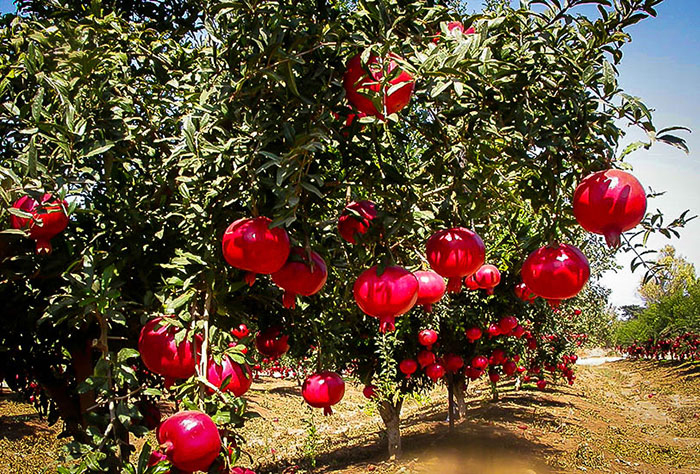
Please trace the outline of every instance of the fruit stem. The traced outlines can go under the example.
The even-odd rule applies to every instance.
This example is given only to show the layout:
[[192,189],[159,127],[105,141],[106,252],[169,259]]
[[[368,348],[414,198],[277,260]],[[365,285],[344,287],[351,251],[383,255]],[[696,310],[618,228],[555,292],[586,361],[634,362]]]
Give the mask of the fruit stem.
[[462,283],[462,278],[460,277],[452,277],[448,279],[447,289],[449,293],[458,293],[461,291]]

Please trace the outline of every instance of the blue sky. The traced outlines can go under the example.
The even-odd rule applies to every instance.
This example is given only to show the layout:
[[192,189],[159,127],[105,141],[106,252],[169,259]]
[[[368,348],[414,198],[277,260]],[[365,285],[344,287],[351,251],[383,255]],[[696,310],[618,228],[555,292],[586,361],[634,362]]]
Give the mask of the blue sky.
[[[621,86],[628,93],[642,98],[647,105],[655,110],[654,118],[658,128],[680,124],[693,130],[692,134],[683,133],[691,150],[690,156],[669,146],[657,144],[648,151],[640,150],[628,156],[627,161],[634,166],[634,173],[645,187],[668,193],[649,202],[649,210],[661,209],[670,219],[689,208],[695,213],[700,213],[700,119],[700,23],[700,0],[665,0],[657,9],[659,17],[647,19],[631,28],[632,42],[625,46],[623,62],[619,68]],[[620,272],[606,274],[602,282],[613,290],[611,302],[618,305],[640,302],[635,292],[642,274],[629,272],[630,255],[620,253],[618,260],[624,268]],[[670,242],[700,270],[700,217],[690,223],[683,232],[680,240],[669,241],[663,237],[650,239],[649,247],[657,249]],[[8,12],[16,10],[11,0],[0,0],[0,12]],[[644,139],[643,134],[631,129],[624,143]],[[477,9],[480,2],[470,2]]]

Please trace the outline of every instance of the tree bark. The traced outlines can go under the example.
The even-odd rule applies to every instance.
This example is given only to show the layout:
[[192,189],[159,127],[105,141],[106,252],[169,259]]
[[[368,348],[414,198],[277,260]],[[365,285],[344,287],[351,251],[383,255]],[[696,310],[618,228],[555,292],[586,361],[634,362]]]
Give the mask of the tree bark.
[[388,455],[393,458],[401,456],[400,416],[402,404],[402,399],[393,404],[387,401],[382,401],[379,405],[379,409],[380,415],[384,423],[386,431],[388,446]]
[[447,378],[448,394],[448,409],[449,431],[451,434],[454,430],[454,421],[456,417],[456,408],[454,399],[455,383],[454,379],[454,375],[450,373]]
[[466,418],[466,410],[465,393],[467,389],[468,383],[466,379],[462,374],[456,377],[454,393],[455,397],[456,404],[455,409],[455,419],[462,419]]

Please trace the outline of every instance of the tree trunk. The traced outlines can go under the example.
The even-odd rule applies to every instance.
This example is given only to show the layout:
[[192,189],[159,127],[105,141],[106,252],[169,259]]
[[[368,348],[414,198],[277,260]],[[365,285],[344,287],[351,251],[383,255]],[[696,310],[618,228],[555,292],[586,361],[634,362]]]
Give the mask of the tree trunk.
[[454,430],[454,420],[456,416],[456,409],[454,399],[454,393],[455,387],[454,376],[450,373],[447,378],[448,394],[448,409],[449,431],[451,434]]
[[391,459],[401,455],[400,419],[400,413],[402,405],[402,399],[393,404],[387,401],[382,401],[379,405],[379,409],[380,415],[384,423],[386,431],[388,446],[388,453]]
[[492,396],[492,402],[497,402],[499,397],[498,398],[498,393],[497,389],[496,384],[492,382],[491,384]]
[[[79,385],[92,375],[94,370],[92,352],[93,352],[92,341],[88,339],[76,343],[71,352],[72,363],[76,379],[76,385]],[[80,410],[83,418],[82,424],[85,428],[87,425],[85,418],[87,414],[88,409],[95,405],[96,401],[94,391],[90,390],[79,395]]]
[[454,392],[456,404],[455,415],[455,419],[462,419],[466,418],[466,412],[465,393],[467,389],[468,382],[464,376],[461,375],[457,377],[455,384],[455,388]]

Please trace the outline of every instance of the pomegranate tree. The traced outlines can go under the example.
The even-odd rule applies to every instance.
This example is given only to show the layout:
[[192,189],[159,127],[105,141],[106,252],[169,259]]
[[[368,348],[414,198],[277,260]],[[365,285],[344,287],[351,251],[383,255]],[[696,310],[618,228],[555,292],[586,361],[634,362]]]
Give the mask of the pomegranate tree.
[[207,471],[219,454],[221,447],[221,441],[217,427],[210,417],[204,413],[197,411],[184,411],[171,416],[160,425],[157,431],[157,439],[165,456],[176,468],[187,471]]
[[590,269],[588,261],[583,253],[577,248],[568,244],[559,244],[551,246],[542,247],[529,255],[522,266],[522,277],[524,282],[533,293],[545,299],[555,308],[562,300],[574,297],[582,290],[590,275]]
[[271,220],[265,217],[239,219],[230,225],[225,231],[222,242],[223,254],[226,261],[229,265],[246,271],[245,280],[250,286],[254,285],[256,274],[269,274],[280,270],[286,262],[290,252],[289,238],[286,231],[281,227],[269,228]]
[[[400,70],[396,59],[400,60],[399,56],[392,54],[385,58],[381,58],[373,54],[370,55],[366,65],[362,65],[361,54],[357,54],[348,62],[343,81],[343,85],[349,102],[362,113],[383,119],[387,115],[398,112],[409,104],[415,84],[413,77],[405,71]],[[386,85],[384,77],[391,77]]]
[[305,296],[310,296],[318,292],[324,285],[327,279],[327,270],[325,262],[319,254],[311,250],[306,250],[300,247],[296,247],[291,250],[289,260],[277,271],[272,273],[271,277],[274,283],[284,290],[283,301],[283,305],[287,308],[295,308],[297,294]]
[[10,215],[11,227],[15,229],[24,229],[29,231],[29,237],[36,241],[36,254],[49,255],[52,251],[51,239],[63,231],[67,226],[69,221],[66,211],[68,206],[66,201],[60,201],[47,193],[42,196],[39,202],[29,196],[23,196],[14,203],[12,207],[21,211],[31,214],[32,218],[25,218],[14,215]]
[[431,268],[443,277],[448,278],[447,290],[451,292],[459,292],[462,283],[462,279],[475,273],[484,262],[485,256],[485,248],[482,240],[477,234],[463,227],[458,227],[436,232],[428,240],[426,244],[426,255]]
[[418,292],[418,296],[416,304],[422,306],[426,312],[431,312],[433,304],[441,300],[446,290],[446,285],[444,279],[439,275],[432,271],[416,271],[414,274],[419,283]]
[[407,270],[398,266],[387,266],[380,275],[376,265],[361,274],[356,281],[353,288],[354,297],[357,304],[363,312],[380,320],[380,331],[384,333],[395,329],[394,321],[396,317],[407,312],[415,305],[418,295],[418,282],[415,276]]
[[620,237],[623,232],[633,229],[641,222],[645,215],[647,204],[645,190],[638,180],[631,174],[622,170],[611,169],[593,173],[584,178],[575,190],[573,201],[573,212],[576,219],[582,227],[590,232],[603,235],[609,248],[617,248],[620,244]]
[[305,401],[311,406],[315,408],[324,408],[324,415],[331,415],[332,411],[331,407],[341,401],[345,392],[345,384],[342,378],[336,373],[327,371],[311,375],[304,382],[302,386],[302,395]]

